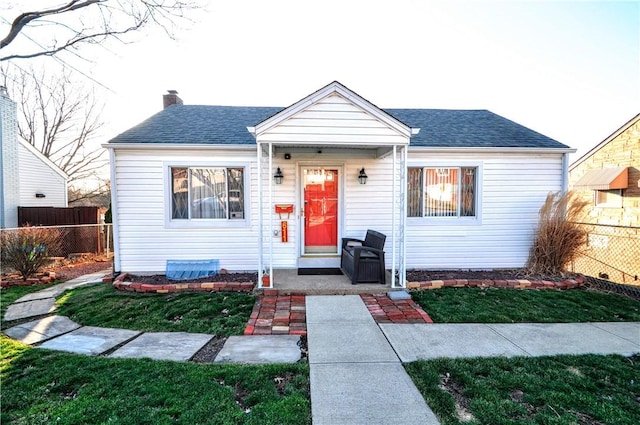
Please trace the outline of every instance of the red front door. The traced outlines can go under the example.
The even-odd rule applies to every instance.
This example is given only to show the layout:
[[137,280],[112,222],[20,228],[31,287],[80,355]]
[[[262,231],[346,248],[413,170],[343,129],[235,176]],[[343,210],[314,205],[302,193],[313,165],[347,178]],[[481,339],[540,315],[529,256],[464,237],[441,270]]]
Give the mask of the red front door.
[[338,169],[317,168],[303,168],[304,196],[304,254],[318,254],[337,253],[338,227]]

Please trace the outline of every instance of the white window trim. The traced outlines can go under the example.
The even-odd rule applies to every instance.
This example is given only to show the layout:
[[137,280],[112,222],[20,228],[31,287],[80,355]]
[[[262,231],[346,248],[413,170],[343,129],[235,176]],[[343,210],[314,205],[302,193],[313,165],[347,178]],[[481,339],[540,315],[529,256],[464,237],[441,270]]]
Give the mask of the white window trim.
[[[163,166],[164,190],[164,206],[165,228],[189,229],[198,228],[246,228],[251,226],[251,187],[252,163],[248,162],[221,161],[209,162],[174,162],[164,161]],[[172,178],[171,169],[173,168],[244,168],[243,178],[245,211],[243,219],[172,219]]]
[[476,168],[476,217],[436,217],[432,216],[414,217],[406,217],[407,225],[418,226],[436,225],[457,226],[476,226],[482,224],[482,205],[483,183],[483,162],[453,161],[449,160],[445,162],[432,162],[428,161],[412,162],[407,162],[407,168],[460,168],[469,167]]

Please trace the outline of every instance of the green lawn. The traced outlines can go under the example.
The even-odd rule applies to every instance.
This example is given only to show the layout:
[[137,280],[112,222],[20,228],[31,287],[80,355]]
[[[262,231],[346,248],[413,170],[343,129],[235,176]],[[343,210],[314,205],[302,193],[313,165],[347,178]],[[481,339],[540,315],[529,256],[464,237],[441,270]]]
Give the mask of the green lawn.
[[475,288],[442,288],[444,289],[412,291],[412,299],[423,308],[436,323],[510,323],[527,322],[542,323],[624,321],[640,321],[640,302],[624,296],[582,289],[564,290],[523,290],[492,288],[485,289]]
[[585,355],[530,358],[441,359],[413,362],[404,366],[432,409],[439,417],[443,425],[460,424],[513,425],[519,424],[588,425],[606,424],[627,425],[636,425],[640,416],[640,405],[638,398],[640,391],[640,356],[633,357]]
[[[281,365],[226,365],[92,357],[30,348],[2,335],[0,361],[2,423],[25,424],[311,424],[308,365],[304,363]],[[100,284],[67,291],[59,297],[57,314],[64,315],[83,325],[124,328],[146,331],[172,331],[199,332],[225,336],[242,334],[256,299],[254,295],[234,292],[157,294],[140,294],[116,291],[109,285]],[[3,290],[1,300],[3,309],[24,294],[45,288],[41,287],[14,287]]]
[[117,291],[110,285],[101,284],[93,286],[83,287],[63,293],[57,300],[58,308],[57,313],[86,326],[114,327],[134,330],[163,332],[188,332],[213,334],[221,336],[241,335],[248,320],[256,299],[253,294],[232,292],[153,294],[145,294]]
[[309,396],[308,365],[303,363],[283,365],[246,366],[242,365],[220,365],[129,359],[113,359],[70,354],[30,348],[1,335],[0,374],[2,389],[0,396],[2,409],[0,422],[4,424],[124,424],[154,424],[311,424],[311,416]]
[[[0,343],[1,423],[19,424],[311,424],[308,364],[251,366],[206,364],[92,357],[29,348],[2,335]],[[442,359],[405,364],[406,369],[443,424],[578,424],[636,424],[640,413],[640,357],[604,356],[589,355],[532,358]],[[127,328],[148,331],[179,331],[211,333],[223,336],[241,334],[255,301],[255,296],[242,293],[208,293],[140,294],[115,291],[110,285],[96,285],[67,292],[58,298],[59,312],[84,325]],[[412,292],[412,296],[436,322],[551,322],[640,320],[640,303],[625,297],[585,290],[551,291],[457,288]],[[2,309],[22,295],[45,287],[16,287],[1,291]]]

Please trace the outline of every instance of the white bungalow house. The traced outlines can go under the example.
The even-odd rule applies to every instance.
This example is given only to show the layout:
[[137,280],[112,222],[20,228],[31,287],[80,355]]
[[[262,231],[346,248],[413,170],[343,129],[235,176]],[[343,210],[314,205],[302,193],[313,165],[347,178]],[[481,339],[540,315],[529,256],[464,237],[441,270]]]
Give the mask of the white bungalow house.
[[522,267],[527,260],[540,208],[549,192],[567,190],[568,154],[575,151],[567,146],[491,112],[483,110],[381,109],[338,82],[333,82],[286,108],[183,105],[174,90],[164,97],[165,109],[103,145],[110,153],[116,273],[164,274],[167,260],[216,259],[228,271],[256,271],[273,275],[273,269],[340,266],[341,237],[363,238],[368,228],[386,234],[386,268],[391,271],[393,287],[403,287],[406,269],[490,269]]
[[30,144],[18,138],[16,111],[16,103],[10,99],[4,87],[0,87],[0,228],[13,228],[18,227],[18,207],[68,207],[67,185],[69,176]]

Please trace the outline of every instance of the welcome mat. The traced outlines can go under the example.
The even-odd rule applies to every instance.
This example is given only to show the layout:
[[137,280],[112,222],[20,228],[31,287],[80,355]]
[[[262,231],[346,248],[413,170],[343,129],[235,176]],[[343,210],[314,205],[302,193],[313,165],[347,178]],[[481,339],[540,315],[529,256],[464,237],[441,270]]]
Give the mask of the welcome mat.
[[338,268],[298,268],[298,275],[343,275],[342,271]]

